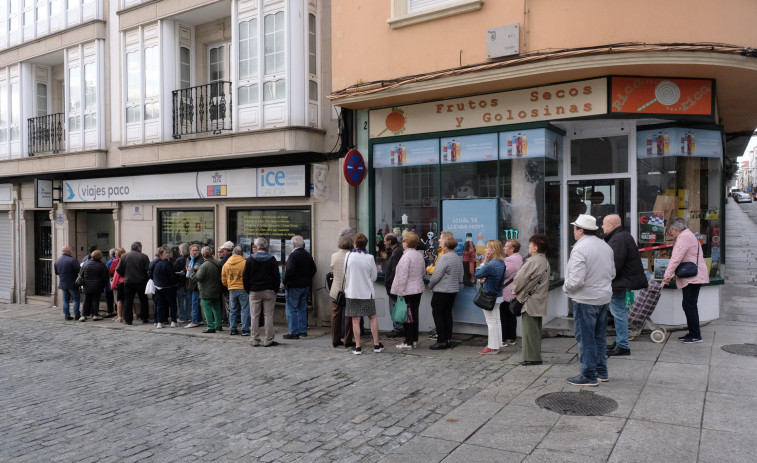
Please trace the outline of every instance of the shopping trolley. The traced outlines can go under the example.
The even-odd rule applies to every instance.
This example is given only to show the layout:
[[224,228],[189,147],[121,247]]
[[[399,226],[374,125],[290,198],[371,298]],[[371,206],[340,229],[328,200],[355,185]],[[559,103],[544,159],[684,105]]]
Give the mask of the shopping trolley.
[[649,279],[647,288],[641,290],[634,302],[628,313],[629,336],[629,340],[640,335],[643,329],[647,328],[651,329],[650,337],[653,342],[658,343],[664,342],[667,334],[665,328],[654,324],[650,319],[651,315],[654,311],[659,300],[661,293],[662,286],[660,282],[653,279]]

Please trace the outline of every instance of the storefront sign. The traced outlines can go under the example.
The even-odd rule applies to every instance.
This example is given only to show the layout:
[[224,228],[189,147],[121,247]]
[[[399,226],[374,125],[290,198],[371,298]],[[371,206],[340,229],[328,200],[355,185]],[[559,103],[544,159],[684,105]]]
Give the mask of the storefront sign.
[[669,79],[638,77],[611,77],[611,113],[647,114],[686,115],[698,115],[711,116],[713,111],[713,81],[703,79]]
[[300,166],[253,169],[220,170],[214,171],[181,173],[63,181],[63,202],[128,201],[220,198],[242,198],[272,196],[305,196],[305,166]]
[[541,128],[500,133],[499,154],[500,159],[512,159],[520,157],[547,157],[553,159],[558,159],[561,148],[561,143],[562,137],[558,134],[547,129]]
[[52,180],[47,180],[35,179],[34,181],[35,197],[34,195],[35,208],[53,208],[53,184]]
[[439,143],[438,139],[428,139],[430,140],[410,141],[401,143],[383,144],[378,144],[373,146],[373,168],[394,167],[420,165],[431,165],[439,163]]
[[607,113],[607,78],[596,79],[460,98],[382,109],[371,111],[369,117],[371,138],[375,138],[492,126],[602,115]]
[[668,156],[688,156],[721,158],[723,153],[722,134],[716,130],[708,130],[670,127],[666,128],[637,131],[637,158]]
[[493,160],[497,160],[497,138],[496,134],[485,134],[481,135],[467,136],[452,138],[441,138],[442,164],[489,161]]

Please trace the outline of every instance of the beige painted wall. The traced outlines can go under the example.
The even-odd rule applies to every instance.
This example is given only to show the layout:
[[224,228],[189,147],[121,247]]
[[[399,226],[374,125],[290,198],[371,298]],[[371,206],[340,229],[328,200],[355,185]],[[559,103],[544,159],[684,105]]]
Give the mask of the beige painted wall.
[[333,89],[339,90],[357,83],[388,79],[486,62],[485,31],[489,28],[515,23],[521,23],[521,53],[631,42],[659,43],[664,42],[714,42],[756,47],[757,36],[754,32],[753,18],[757,17],[757,3],[753,0],[727,0],[716,3],[706,0],[667,1],[653,0],[639,0],[632,2],[617,0],[486,0],[480,10],[395,29],[385,22],[390,16],[390,0],[370,1],[332,0],[333,43]]

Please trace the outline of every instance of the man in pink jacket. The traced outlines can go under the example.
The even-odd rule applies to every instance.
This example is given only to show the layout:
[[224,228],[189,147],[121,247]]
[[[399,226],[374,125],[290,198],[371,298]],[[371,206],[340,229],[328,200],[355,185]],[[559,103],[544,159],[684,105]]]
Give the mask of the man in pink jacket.
[[699,241],[693,233],[688,229],[686,220],[677,216],[669,221],[668,231],[675,239],[672,255],[662,281],[663,285],[667,285],[674,276],[677,268],[684,262],[694,262],[699,269],[695,276],[684,278],[676,277],[676,287],[682,290],[682,307],[687,319],[688,333],[678,338],[685,344],[702,343],[697,304],[699,291],[702,284],[709,283],[709,279],[707,267]]

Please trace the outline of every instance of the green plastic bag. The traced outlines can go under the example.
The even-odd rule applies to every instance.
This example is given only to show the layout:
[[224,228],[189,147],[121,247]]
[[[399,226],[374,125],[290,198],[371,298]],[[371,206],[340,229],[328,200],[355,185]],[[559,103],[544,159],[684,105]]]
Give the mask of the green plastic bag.
[[391,318],[394,322],[399,323],[406,323],[407,319],[408,309],[404,297],[400,296],[397,300],[392,310],[391,314]]
[[626,311],[630,311],[634,303],[634,293],[631,291],[627,291],[625,297],[625,305]]

